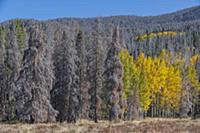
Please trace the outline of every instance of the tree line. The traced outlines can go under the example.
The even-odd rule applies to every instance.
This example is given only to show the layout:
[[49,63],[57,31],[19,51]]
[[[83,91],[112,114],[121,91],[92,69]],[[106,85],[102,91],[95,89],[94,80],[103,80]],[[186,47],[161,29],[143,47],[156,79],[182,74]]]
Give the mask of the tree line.
[[[190,116],[195,118],[199,110],[199,91],[200,87],[198,74],[197,72],[197,68],[199,64],[199,55],[184,55],[180,52],[176,52],[164,49],[156,56],[148,56],[141,52],[136,58],[128,50],[121,48],[120,41],[119,28],[115,27],[113,31],[112,40],[109,45],[105,60],[102,59],[102,54],[101,52],[102,48],[100,45],[101,39],[98,33],[99,22],[97,21],[94,28],[93,39],[93,43],[90,47],[88,56],[84,58],[85,48],[82,41],[82,31],[79,30],[74,44],[79,51],[77,57],[75,53],[70,58],[66,58],[66,61],[73,58],[78,60],[78,67],[74,67],[75,76],[77,71],[75,68],[79,68],[78,73],[79,80],[76,82],[80,84],[77,90],[72,90],[73,94],[73,98],[76,98],[71,106],[78,106],[72,109],[78,112],[66,116],[74,116],[73,122],[80,118],[88,119],[97,122],[100,120],[108,120],[113,121],[142,119],[146,117],[163,117],[182,118]],[[59,112],[63,112],[63,116],[60,116],[61,120],[71,122],[68,118],[65,119],[64,115],[70,112],[63,108],[64,106],[63,98],[61,101],[55,99],[53,104],[56,109],[61,103]],[[62,94],[64,98],[69,97],[70,99],[70,91],[65,92],[67,89],[60,92],[58,91],[62,90],[56,87],[54,91],[57,91],[61,94],[57,96],[60,100]],[[69,62],[62,68],[59,63],[65,63],[65,61],[60,61],[56,59],[56,64],[66,72],[69,70],[66,67],[70,64]],[[63,86],[64,89],[68,84],[66,79],[63,82],[59,81]],[[68,79],[70,74],[66,74],[62,73],[57,75],[60,77],[62,75]],[[66,107],[71,110],[69,103],[74,100],[67,99],[68,103]],[[69,86],[68,90],[76,88]],[[74,83],[73,78],[72,78],[70,83]],[[70,48],[66,48],[64,51],[70,50]],[[68,56],[61,55],[63,58]],[[73,69],[69,69],[71,73]]]
[[[76,22],[72,22],[73,28],[68,29],[60,25],[48,24],[37,22],[31,22],[30,26],[25,22],[18,20],[0,27],[0,114],[0,120],[9,122],[16,121],[33,123],[44,122],[62,122],[75,123],[81,119],[86,119],[95,121],[106,120],[117,122],[121,120],[134,120],[143,119],[146,117],[170,117],[177,118],[190,117],[197,118],[200,112],[199,91],[200,60],[198,51],[199,35],[191,25],[187,30],[181,31],[168,27],[162,28],[157,31],[148,30],[140,35],[137,33],[138,37],[143,39],[135,40],[136,34],[123,33],[123,29],[119,26],[113,26],[106,34],[99,19],[96,19],[90,29],[91,32],[87,31]],[[129,40],[130,42],[126,45]]]
[[[125,98],[130,100],[126,107],[128,112],[132,112],[132,114],[136,114],[135,118],[144,117],[186,117],[189,115],[195,117],[196,113],[195,107],[199,105],[198,100],[200,86],[198,76],[196,70],[196,66],[199,61],[199,55],[194,55],[186,59],[181,53],[174,53],[170,51],[163,50],[159,56],[153,57],[149,57],[144,55],[142,52],[137,59],[134,59],[132,55],[131,56],[127,50],[122,50],[120,53],[120,57],[123,65],[124,75],[123,73],[124,93]],[[143,113],[140,117],[140,108]]]

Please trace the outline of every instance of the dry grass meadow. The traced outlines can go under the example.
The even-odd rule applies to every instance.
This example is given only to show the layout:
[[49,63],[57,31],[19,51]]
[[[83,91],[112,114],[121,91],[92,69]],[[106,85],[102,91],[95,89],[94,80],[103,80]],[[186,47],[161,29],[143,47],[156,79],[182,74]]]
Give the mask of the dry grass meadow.
[[140,121],[132,121],[116,123],[110,123],[106,121],[101,121],[98,123],[94,123],[89,121],[83,120],[80,121],[76,124],[59,123],[43,124],[19,124],[21,123],[15,124],[0,124],[0,133],[200,133],[200,120],[180,119],[162,119],[158,118],[150,119],[151,118]]

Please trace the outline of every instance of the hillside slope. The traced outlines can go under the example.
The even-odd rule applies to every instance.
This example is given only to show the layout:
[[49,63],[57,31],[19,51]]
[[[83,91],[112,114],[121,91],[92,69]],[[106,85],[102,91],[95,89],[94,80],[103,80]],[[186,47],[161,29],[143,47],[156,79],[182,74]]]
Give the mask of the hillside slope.
[[[62,18],[54,20],[41,21],[17,19],[1,23],[0,30],[0,121],[18,121],[34,123],[35,122],[48,122],[61,121],[76,122],[78,118],[92,119],[96,121],[99,119],[112,119],[109,117],[123,117],[123,104],[122,65],[118,56],[120,49],[124,48],[128,49],[131,55],[136,59],[141,52],[148,56],[154,57],[159,55],[163,49],[176,53],[182,53],[187,58],[200,54],[200,6],[195,7],[164,15],[152,17],[126,16],[105,17],[95,18]],[[190,114],[194,104],[189,100],[192,103],[187,106],[186,114]],[[163,34],[168,32],[175,33],[185,33],[172,36]],[[199,65],[196,65],[197,74],[200,76],[200,70]],[[178,116],[181,112],[175,111],[172,116]],[[141,40],[135,39],[140,36],[148,36]],[[150,37],[151,33],[154,33],[155,37]],[[133,114],[130,114],[130,119],[133,119]],[[162,33],[161,37],[156,35]],[[109,112],[113,112],[109,116]],[[195,114],[199,111],[192,113]]]

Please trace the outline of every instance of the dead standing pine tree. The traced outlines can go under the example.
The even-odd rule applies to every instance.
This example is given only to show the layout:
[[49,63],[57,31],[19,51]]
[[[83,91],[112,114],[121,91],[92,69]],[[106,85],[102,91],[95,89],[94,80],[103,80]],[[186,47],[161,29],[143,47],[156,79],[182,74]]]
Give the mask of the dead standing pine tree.
[[116,27],[113,32],[112,40],[107,56],[105,63],[105,73],[106,77],[105,82],[105,86],[107,90],[107,94],[108,102],[107,100],[108,113],[108,117],[110,121],[117,121],[121,118],[123,117],[123,112],[122,114],[123,106],[123,101],[122,97],[123,93],[123,89],[122,72],[122,65],[120,61],[119,54],[120,50],[119,37],[119,29],[120,28]]

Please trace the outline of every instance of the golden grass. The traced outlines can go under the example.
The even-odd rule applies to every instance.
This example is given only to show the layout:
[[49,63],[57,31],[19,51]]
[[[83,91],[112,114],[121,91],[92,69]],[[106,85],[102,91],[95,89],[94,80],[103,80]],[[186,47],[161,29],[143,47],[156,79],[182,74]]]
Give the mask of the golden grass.
[[85,120],[81,120],[75,124],[59,123],[37,124],[19,124],[21,123],[15,124],[0,124],[0,133],[135,133],[133,132],[140,133],[173,133],[189,133],[193,132],[196,133],[200,132],[200,120],[180,119],[173,119],[151,118],[147,118],[147,119],[140,121],[128,121],[116,123],[111,123],[107,121],[99,121],[99,123],[95,123],[91,121]]

